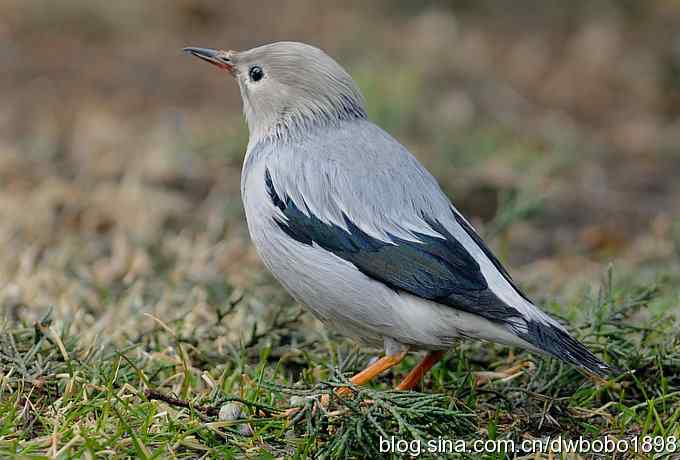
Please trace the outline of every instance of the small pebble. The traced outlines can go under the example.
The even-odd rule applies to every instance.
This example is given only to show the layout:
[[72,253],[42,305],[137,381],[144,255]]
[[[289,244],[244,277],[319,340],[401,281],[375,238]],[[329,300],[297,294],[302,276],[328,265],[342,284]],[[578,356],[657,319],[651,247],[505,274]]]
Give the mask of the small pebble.
[[224,405],[220,408],[218,419],[224,421],[231,421],[240,419],[242,414],[242,405],[237,402],[231,402]]

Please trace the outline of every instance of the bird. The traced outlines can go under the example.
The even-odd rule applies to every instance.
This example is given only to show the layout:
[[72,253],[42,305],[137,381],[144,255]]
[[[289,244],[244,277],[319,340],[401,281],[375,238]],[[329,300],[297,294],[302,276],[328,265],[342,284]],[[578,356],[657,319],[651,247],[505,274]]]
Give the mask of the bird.
[[597,357],[524,294],[469,221],[451,202],[431,173],[398,141],[368,118],[363,94],[348,72],[329,55],[313,45],[283,40],[243,51],[190,47],[183,50],[229,73],[238,84],[249,135],[241,176],[241,195],[250,236],[260,259],[282,286],[326,326],[367,346],[382,348],[385,354],[349,380],[353,385],[362,385],[401,362],[410,351],[425,351],[425,356],[396,386],[397,390],[413,390],[428,371],[462,338],[493,342],[560,359],[587,374],[604,378],[617,370]]

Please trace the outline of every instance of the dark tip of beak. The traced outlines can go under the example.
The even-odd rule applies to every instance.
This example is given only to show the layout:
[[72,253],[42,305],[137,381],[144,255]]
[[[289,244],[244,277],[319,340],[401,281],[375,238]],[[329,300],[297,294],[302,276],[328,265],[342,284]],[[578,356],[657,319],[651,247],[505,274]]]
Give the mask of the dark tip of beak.
[[190,54],[223,69],[233,72],[233,65],[230,58],[230,52],[226,52],[222,50],[218,50],[206,48],[192,47],[183,47],[183,52]]
[[205,59],[215,59],[217,55],[217,50],[207,48],[191,47],[186,47],[182,49],[186,53],[191,54],[200,58]]

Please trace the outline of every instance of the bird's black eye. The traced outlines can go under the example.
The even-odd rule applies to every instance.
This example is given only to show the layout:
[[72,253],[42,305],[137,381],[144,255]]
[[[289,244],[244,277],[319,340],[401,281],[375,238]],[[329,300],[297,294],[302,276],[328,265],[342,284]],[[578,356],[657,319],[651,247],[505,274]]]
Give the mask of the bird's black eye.
[[249,72],[249,76],[252,81],[256,82],[262,79],[264,75],[264,73],[261,67],[257,66],[254,66],[250,68]]

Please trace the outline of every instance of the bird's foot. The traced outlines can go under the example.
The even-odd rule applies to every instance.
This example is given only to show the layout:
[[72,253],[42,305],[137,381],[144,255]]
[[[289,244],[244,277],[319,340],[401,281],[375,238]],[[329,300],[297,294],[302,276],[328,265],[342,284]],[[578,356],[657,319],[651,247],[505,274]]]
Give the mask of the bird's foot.
[[330,402],[330,396],[324,393],[324,394],[305,397],[295,397],[291,398],[291,407],[285,410],[276,417],[287,418],[293,421],[297,421],[296,419],[302,415],[307,409],[311,409],[313,416],[317,414],[320,410],[326,413]]
[[[384,356],[374,362],[365,369],[353,376],[350,380],[353,385],[362,385],[368,382],[381,373],[401,362],[408,352],[406,349],[393,354]],[[283,412],[280,416],[288,418],[292,417],[292,422],[297,422],[302,415],[308,408],[311,400],[311,405],[312,414],[315,416],[319,408],[329,415],[338,415],[345,412],[344,410],[328,413],[327,409],[330,401],[330,397],[327,393],[320,396],[316,396],[309,398],[300,398],[295,401],[299,404],[292,403],[297,407],[292,407]],[[335,390],[336,397],[344,397],[350,395],[353,391],[348,387],[340,387]]]
[[[345,408],[330,412],[329,410],[330,402],[330,394],[325,393],[323,394],[305,397],[293,397],[290,404],[293,406],[279,414],[279,418],[288,418],[297,421],[297,419],[306,409],[311,408],[313,417],[321,410],[326,415],[330,417],[341,415],[346,412]],[[338,387],[334,392],[335,396],[343,398],[352,395],[352,390],[348,387]],[[372,403],[372,401],[364,401],[364,403]]]

